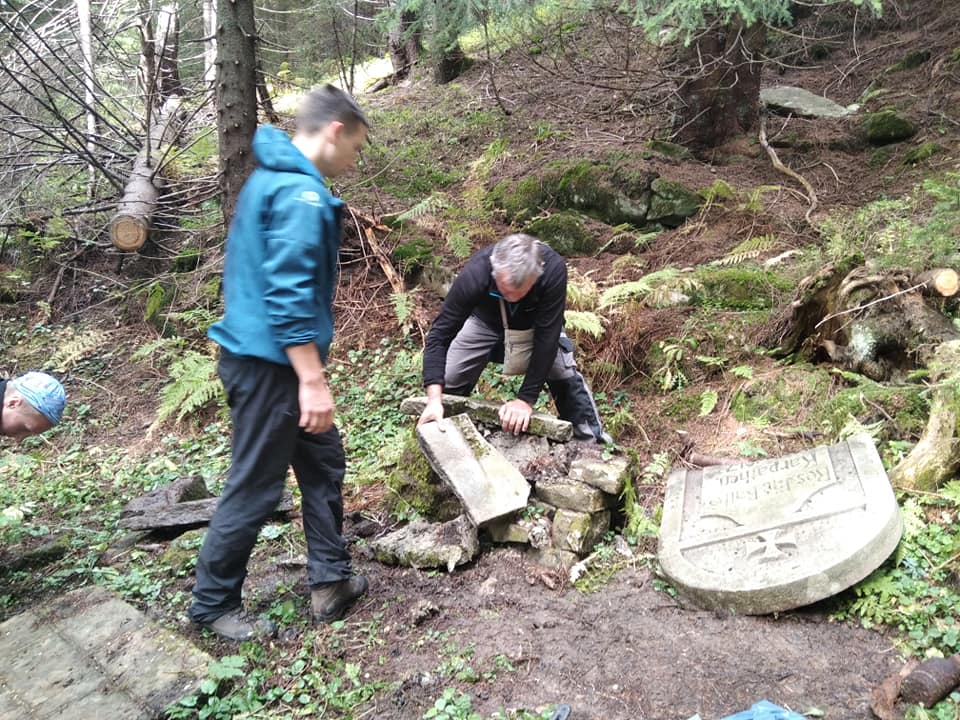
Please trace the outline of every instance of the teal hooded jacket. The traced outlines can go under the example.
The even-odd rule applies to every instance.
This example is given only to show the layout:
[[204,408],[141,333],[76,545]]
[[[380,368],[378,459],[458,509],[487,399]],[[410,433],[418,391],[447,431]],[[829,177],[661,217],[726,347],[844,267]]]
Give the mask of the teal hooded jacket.
[[341,227],[342,201],[331,195],[321,174],[280,129],[267,125],[258,128],[252,145],[258,165],[241,190],[227,239],[223,281],[225,316],[209,328],[208,336],[230,353],[290,365],[285,348],[314,342],[324,363],[333,337],[333,305]]

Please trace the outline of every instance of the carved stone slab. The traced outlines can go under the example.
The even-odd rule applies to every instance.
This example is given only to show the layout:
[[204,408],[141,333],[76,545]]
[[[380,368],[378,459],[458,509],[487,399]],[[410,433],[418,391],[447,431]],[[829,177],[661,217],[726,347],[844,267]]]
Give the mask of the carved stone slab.
[[530,486],[518,469],[484,439],[466,413],[422,425],[417,428],[418,442],[435,471],[453,490],[462,503],[471,522],[477,526],[524,508],[529,496]]
[[817,447],[802,453],[756,462],[673,472],[667,482],[661,526],[659,559],[664,572],[683,594],[705,607],[745,614],[763,614],[795,608],[834,595],[866,577],[889,557],[900,540],[902,529],[900,513],[892,488],[870,436],[860,435],[838,445]]
[[37,606],[0,624],[0,718],[23,720],[51,720],[59,717],[74,720],[150,720],[162,716],[167,705],[196,690],[213,659],[181,637],[149,620],[144,614],[103,588],[92,587],[75,590],[45,605]]

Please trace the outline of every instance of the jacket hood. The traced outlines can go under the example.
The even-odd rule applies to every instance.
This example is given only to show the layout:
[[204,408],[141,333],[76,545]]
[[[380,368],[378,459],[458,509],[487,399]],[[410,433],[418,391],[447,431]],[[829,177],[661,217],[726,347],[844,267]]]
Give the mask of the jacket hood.
[[322,176],[316,168],[291,141],[288,135],[281,130],[270,125],[263,125],[257,129],[253,141],[253,151],[258,162],[261,166],[275,171],[288,172],[297,172],[314,176],[322,180]]

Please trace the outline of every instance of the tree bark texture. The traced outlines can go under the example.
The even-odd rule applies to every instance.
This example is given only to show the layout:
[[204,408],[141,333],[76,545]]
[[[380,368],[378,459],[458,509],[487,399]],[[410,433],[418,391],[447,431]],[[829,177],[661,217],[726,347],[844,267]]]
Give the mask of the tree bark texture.
[[678,90],[682,103],[676,124],[677,141],[692,149],[701,151],[717,147],[733,137],[753,130],[758,125],[760,80],[762,65],[761,56],[766,40],[766,29],[760,22],[750,27],[738,23],[726,26],[716,25],[695,38],[688,47],[683,50],[680,65],[684,71]]
[[438,58],[434,67],[434,79],[437,84],[446,84],[451,82],[462,74],[466,70],[469,65],[468,59],[459,44],[455,44],[454,46],[448,49],[444,50]]
[[125,187],[124,192],[110,225],[111,240],[119,250],[127,252],[139,250],[147,240],[152,217],[163,185],[163,176],[159,173],[158,160],[162,157],[161,150],[175,141],[181,129],[184,116],[179,98],[174,97],[167,101],[151,127],[150,136],[137,156]]
[[394,81],[399,81],[410,77],[422,51],[420,31],[415,28],[418,22],[418,16],[416,12],[411,10],[405,10],[401,13],[399,25],[395,28],[389,31],[388,40],[389,53],[394,73]]
[[253,0],[218,0],[217,59],[217,77],[216,92],[222,197],[221,204],[224,219],[228,227],[233,216],[240,189],[255,165],[251,145],[257,122],[256,61],[256,35]]
[[[93,156],[96,151],[96,145],[94,139],[97,133],[97,117],[94,110],[95,102],[95,63],[92,44],[92,29],[90,0],[76,0],[76,4],[79,24],[79,36],[82,59],[82,72],[86,110],[86,148],[89,156]],[[87,195],[89,199],[95,195],[96,173],[96,167],[92,164],[88,164],[88,182]]]

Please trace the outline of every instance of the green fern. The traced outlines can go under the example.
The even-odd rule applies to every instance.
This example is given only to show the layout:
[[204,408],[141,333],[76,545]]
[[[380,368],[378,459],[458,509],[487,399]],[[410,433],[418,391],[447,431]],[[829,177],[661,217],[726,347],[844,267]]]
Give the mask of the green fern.
[[775,246],[777,241],[775,237],[771,235],[763,235],[750,238],[734,247],[725,257],[713,261],[709,264],[713,266],[726,266],[738,264],[750,259],[755,259],[760,255],[771,250]]
[[956,507],[960,508],[960,480],[952,480],[947,482],[940,488],[939,493],[943,497],[953,503]]
[[566,328],[576,331],[589,334],[596,338],[602,337],[605,331],[600,317],[595,313],[587,311],[566,310],[564,314]]
[[413,312],[413,304],[409,293],[405,292],[392,292],[390,298],[398,324],[401,328],[405,328],[408,324]]
[[575,270],[571,270],[567,285],[567,292],[566,296],[567,306],[575,310],[593,310],[597,305],[599,298],[599,290],[595,281],[587,274],[580,274]]
[[151,432],[159,427],[176,413],[176,422],[182,421],[186,416],[199,410],[215,400],[222,401],[225,397],[224,390],[216,374],[216,359],[209,355],[192,350],[189,350],[171,364],[169,372],[172,382],[161,391],[161,401],[156,418],[150,428]]
[[638,280],[618,284],[606,289],[601,296],[599,308],[603,309],[609,307],[621,305],[632,300],[642,300],[652,292],[659,285],[675,279],[679,275],[679,271],[674,268],[665,268],[646,275]]
[[429,215],[435,215],[450,205],[446,194],[437,192],[429,196],[412,207],[396,216],[394,222],[398,223],[402,223]]
[[706,390],[701,393],[700,400],[700,411],[699,415],[702,417],[709,415],[717,406],[719,398],[717,391],[713,390]]
[[866,425],[862,424],[857,418],[852,415],[848,415],[847,421],[838,433],[838,441],[844,441],[856,435],[865,433],[870,435],[874,441],[878,441],[883,428],[883,420]]
[[134,362],[142,362],[151,358],[158,358],[163,361],[167,362],[175,357],[183,347],[184,342],[183,338],[177,337],[159,337],[142,346],[130,355],[130,360]]
[[66,372],[74,368],[81,361],[97,351],[110,347],[108,332],[94,329],[85,329],[81,332],[73,328],[69,328],[57,335],[56,344],[57,348],[53,355],[45,364],[45,368],[58,372]]

